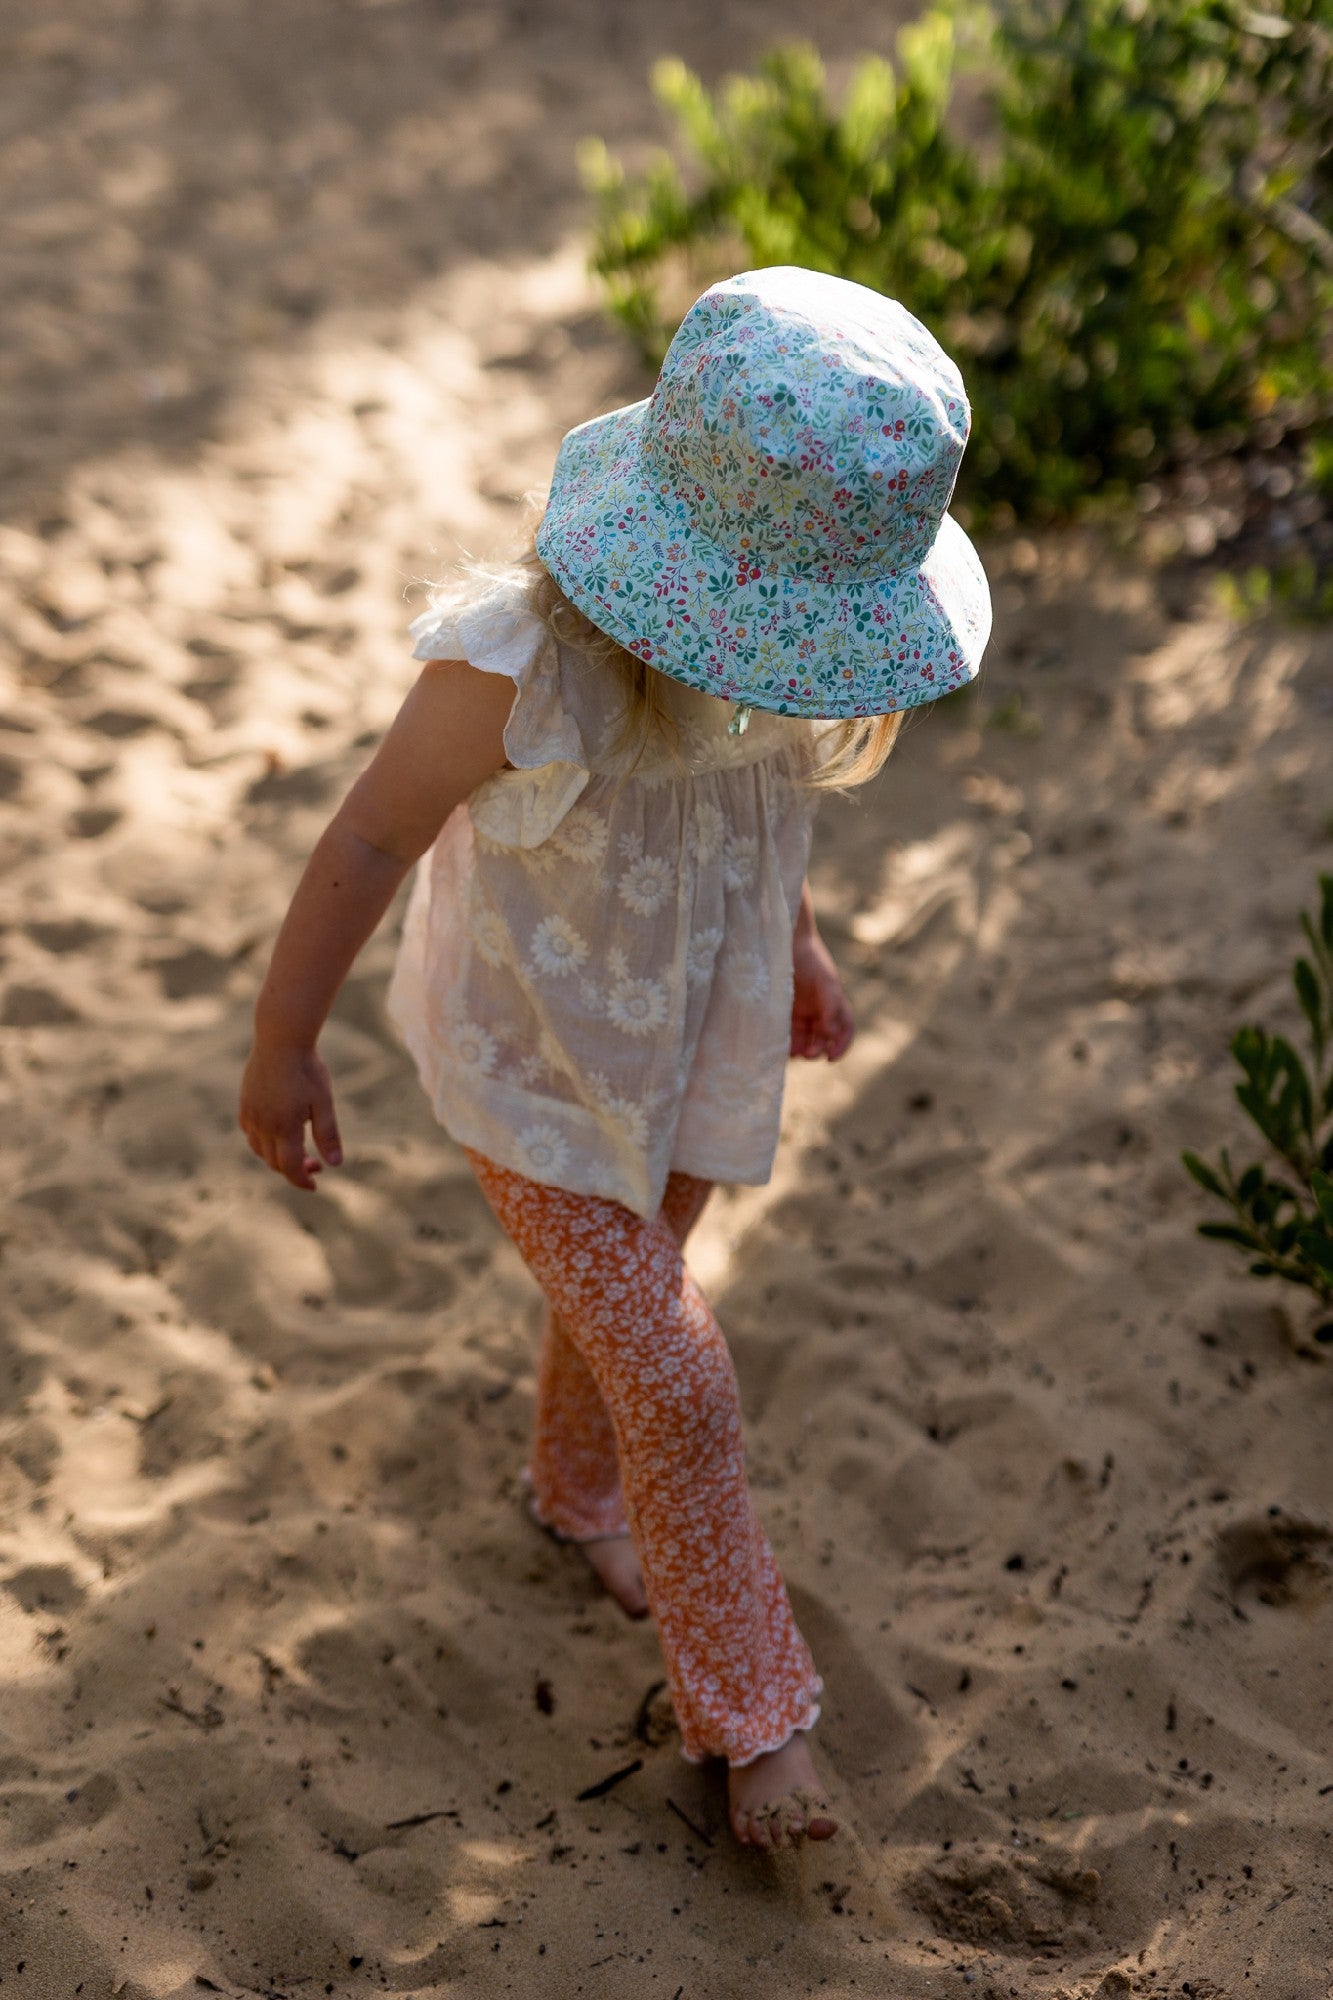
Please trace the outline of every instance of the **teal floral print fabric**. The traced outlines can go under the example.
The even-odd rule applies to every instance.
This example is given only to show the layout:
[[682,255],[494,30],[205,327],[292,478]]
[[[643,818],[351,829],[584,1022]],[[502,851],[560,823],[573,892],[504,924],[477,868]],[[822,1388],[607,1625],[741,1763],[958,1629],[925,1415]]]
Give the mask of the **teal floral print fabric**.
[[977,674],[992,618],[981,560],[948,510],[971,423],[960,372],[934,338],[903,306],[857,284],[790,266],[742,273],[710,289],[690,310],[674,338],[651,397],[583,424],[564,438],[537,542],[541,557],[568,595],[593,621],[653,667],[686,685],[755,708],[812,719],[883,714],[940,698]]

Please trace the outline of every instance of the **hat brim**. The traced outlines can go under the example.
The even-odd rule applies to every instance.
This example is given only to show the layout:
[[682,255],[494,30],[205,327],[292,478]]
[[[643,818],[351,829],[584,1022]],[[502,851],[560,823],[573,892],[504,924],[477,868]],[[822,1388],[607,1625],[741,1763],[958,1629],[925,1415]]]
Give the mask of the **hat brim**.
[[948,513],[921,561],[895,570],[850,577],[827,566],[785,566],[745,549],[723,549],[692,525],[690,497],[648,474],[640,452],[647,399],[594,419],[565,436],[536,543],[540,557],[573,604],[628,650],[684,685],[763,710],[802,717],[849,719],[893,712],[939,699],[976,677],[990,630],[992,608],[984,570],[969,537]]

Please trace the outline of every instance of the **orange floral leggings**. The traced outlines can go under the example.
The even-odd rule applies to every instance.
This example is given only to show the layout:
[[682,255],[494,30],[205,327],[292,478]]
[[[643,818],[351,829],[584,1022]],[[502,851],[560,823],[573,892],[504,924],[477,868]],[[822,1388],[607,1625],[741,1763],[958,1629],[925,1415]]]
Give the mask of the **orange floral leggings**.
[[662,1646],[684,1754],[691,1762],[715,1755],[743,1765],[816,1722],[822,1685],[795,1620],[777,1564],[755,1513],[745,1474],[739,1396],[733,1362],[717,1320],[682,1260],[682,1242],[707,1200],[709,1183],[672,1173],[658,1218],[649,1223],[618,1203],[537,1184],[469,1150],[469,1160],[487,1199],[545,1295],[549,1310],[539,1363],[535,1431],[529,1471],[535,1516],[565,1539],[590,1540],[629,1527]]

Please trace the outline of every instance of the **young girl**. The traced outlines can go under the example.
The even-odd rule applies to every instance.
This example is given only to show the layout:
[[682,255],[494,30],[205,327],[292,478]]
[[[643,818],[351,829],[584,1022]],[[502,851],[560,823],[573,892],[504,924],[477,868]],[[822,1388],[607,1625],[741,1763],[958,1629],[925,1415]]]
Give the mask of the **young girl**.
[[970,420],[959,373],[924,327],[897,304],[849,282],[786,267],[746,273],[710,289],[683,320],[650,399],[587,423],[564,439],[534,548],[525,559],[438,602],[411,627],[423,670],[376,756],[320,839],[285,920],[259,1000],[239,1119],[255,1152],[299,1189],[342,1158],[328,1075],[315,1044],[337,990],[410,866],[421,857],[389,1003],[435,1107],[546,1296],[529,1477],[535,1518],[580,1545],[626,1611],[655,1615],[686,1758],[725,1758],[737,1839],[765,1847],[836,1832],[808,1748],[822,1687],[746,1485],[735,1371],[720,1329],[681,1258],[714,1181],[764,1183],[771,1173],[787,1054],[837,1060],[852,1040],[850,1007],[816,927],[804,874],[817,789],[864,780],[884,762],[905,708],[938,698],[976,674],[990,627],[987,583],[972,547],[947,511]]

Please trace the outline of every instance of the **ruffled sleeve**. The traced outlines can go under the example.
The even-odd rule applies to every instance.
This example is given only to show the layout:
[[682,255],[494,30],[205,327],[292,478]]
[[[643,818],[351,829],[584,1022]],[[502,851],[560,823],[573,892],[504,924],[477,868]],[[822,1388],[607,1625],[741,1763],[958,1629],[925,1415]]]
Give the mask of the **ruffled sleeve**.
[[528,605],[522,584],[499,580],[478,595],[446,597],[412,621],[413,657],[419,660],[462,659],[480,670],[512,678],[517,692],[504,730],[504,747],[511,767],[481,784],[467,802],[473,826],[482,837],[506,846],[533,848],[547,839],[590,782],[587,754],[577,722],[565,706],[555,639]]

